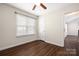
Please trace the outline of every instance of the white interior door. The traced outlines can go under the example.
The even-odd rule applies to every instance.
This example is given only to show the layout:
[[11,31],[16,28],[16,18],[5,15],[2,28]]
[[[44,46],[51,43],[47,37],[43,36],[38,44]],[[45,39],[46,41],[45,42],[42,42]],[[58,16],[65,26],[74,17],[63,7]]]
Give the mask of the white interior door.
[[65,38],[67,35],[67,24],[65,24],[65,28],[64,33],[65,31]]

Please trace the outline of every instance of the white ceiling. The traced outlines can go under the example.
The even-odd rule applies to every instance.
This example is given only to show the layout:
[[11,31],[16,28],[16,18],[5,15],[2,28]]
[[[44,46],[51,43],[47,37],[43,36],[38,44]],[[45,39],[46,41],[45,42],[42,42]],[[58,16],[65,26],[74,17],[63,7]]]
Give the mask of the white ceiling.
[[36,10],[32,10],[33,6],[33,3],[10,3],[10,5],[11,5],[24,10],[33,14],[38,15],[42,15],[49,12],[61,9],[69,5],[69,3],[45,3],[44,2],[45,6],[47,6],[47,9],[46,10],[40,7],[36,8]]
[[65,22],[68,23],[72,22],[73,21],[77,21],[78,18],[79,20],[79,11],[75,11],[77,12],[73,12],[66,15],[65,15],[64,19],[65,17]]

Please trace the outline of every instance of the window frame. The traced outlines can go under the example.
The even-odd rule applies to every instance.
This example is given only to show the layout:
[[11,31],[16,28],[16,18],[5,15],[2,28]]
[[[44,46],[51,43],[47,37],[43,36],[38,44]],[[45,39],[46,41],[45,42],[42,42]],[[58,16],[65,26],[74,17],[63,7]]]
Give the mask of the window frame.
[[[15,16],[17,14],[30,18],[34,20],[35,20],[35,22],[34,26],[35,24],[34,29],[35,27],[34,32],[36,33],[29,34],[24,35],[26,34],[23,35],[17,35],[17,21],[16,24],[16,38],[24,37],[36,35],[37,31],[36,28],[36,19],[32,17],[21,13],[15,12]],[[16,22],[17,20],[17,15],[16,17]],[[28,28],[28,25],[27,26]]]

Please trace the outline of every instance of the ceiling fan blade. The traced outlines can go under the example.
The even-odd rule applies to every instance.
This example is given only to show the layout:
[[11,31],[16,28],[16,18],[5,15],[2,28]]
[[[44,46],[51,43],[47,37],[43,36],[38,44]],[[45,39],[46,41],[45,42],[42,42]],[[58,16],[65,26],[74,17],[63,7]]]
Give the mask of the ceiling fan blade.
[[48,8],[44,5],[42,4],[44,3],[40,3],[40,6],[45,9],[46,9]]
[[36,6],[37,5],[34,5],[32,10],[35,10]]

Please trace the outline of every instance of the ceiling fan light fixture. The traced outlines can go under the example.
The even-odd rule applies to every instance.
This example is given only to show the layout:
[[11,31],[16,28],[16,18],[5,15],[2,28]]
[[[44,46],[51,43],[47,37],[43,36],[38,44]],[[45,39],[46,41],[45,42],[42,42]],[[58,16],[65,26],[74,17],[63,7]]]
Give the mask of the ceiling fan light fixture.
[[35,5],[40,6],[40,3],[35,3]]
[[40,5],[42,8],[47,9],[47,7],[42,3],[40,3]]
[[36,7],[40,8],[41,6],[43,9],[47,9],[47,7],[42,3],[37,2],[35,3],[34,4],[34,5],[32,9],[33,10],[37,9],[36,8]]
[[40,15],[41,14],[41,10],[40,12],[39,8],[36,8],[34,12],[37,14],[35,15]]

